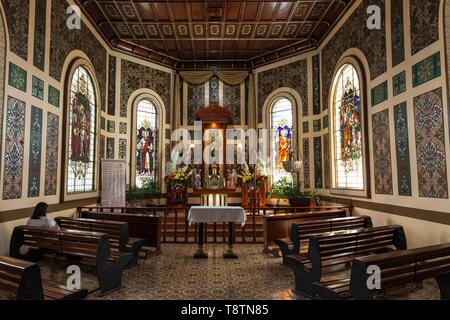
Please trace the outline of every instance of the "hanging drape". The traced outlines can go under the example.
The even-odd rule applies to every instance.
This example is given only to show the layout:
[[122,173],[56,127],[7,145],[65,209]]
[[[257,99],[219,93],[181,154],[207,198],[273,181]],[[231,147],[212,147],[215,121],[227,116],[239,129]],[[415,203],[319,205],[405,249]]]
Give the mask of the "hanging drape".
[[213,76],[213,72],[207,71],[195,71],[191,72],[187,71],[182,71],[184,72],[180,72],[180,76],[186,81],[193,85],[200,85],[205,83]]

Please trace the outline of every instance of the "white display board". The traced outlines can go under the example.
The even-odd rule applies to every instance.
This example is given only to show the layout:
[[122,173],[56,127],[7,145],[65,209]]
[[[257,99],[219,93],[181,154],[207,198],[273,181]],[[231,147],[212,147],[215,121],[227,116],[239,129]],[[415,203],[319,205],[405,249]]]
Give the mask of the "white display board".
[[108,207],[126,207],[126,165],[127,165],[125,160],[112,160],[102,159],[102,184],[101,205]]

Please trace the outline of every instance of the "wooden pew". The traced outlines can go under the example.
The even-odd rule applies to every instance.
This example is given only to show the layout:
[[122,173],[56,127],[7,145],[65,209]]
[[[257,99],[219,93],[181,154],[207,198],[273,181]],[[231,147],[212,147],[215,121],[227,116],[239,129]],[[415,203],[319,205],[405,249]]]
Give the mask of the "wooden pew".
[[357,257],[397,250],[406,250],[407,246],[403,227],[394,225],[367,229],[341,231],[314,235],[310,237],[307,256],[291,255],[286,257],[287,263],[293,266],[295,281],[295,291],[301,294],[312,297],[314,294],[314,288],[313,284],[321,281],[323,270],[325,268],[334,268],[348,265]]
[[88,291],[84,289],[80,290],[71,290],[66,287],[53,282],[41,279],[41,274],[39,265],[26,261],[4,256],[0,256],[0,288],[14,292],[17,300],[79,300],[83,299],[88,295]]
[[[358,258],[353,261],[352,266],[350,279],[345,279],[338,281],[334,281],[319,283],[315,285],[316,293],[321,299],[338,300],[353,298],[359,300],[372,300],[380,290],[384,290],[404,285],[417,283],[430,278],[435,278],[438,284],[441,296],[441,300],[450,300],[450,243],[437,245],[408,250],[387,253]],[[378,266],[381,272],[380,277],[380,289],[370,289],[367,285],[368,278],[371,274],[366,271],[371,266]]]
[[129,226],[129,237],[136,238],[145,239],[145,246],[146,253],[153,254],[161,253],[161,217],[157,215],[148,213],[123,213],[94,211],[84,209],[79,211],[78,217],[99,220],[103,220],[127,222]]
[[[122,284],[122,274],[124,269],[133,257],[131,253],[124,253],[110,250],[108,235],[104,233],[89,232],[74,230],[57,231],[25,226],[19,226],[14,229],[11,239],[10,246],[10,256],[15,258],[27,260],[33,260],[37,257],[36,252],[42,255],[47,254],[52,254],[63,255],[70,258],[89,259],[95,260],[96,264],[96,272],[100,290],[100,295],[104,295],[121,288]],[[31,250],[24,254],[21,253],[21,247],[26,246]]]
[[128,223],[124,222],[78,218],[57,217],[55,220],[62,230],[78,230],[92,232],[106,233],[109,238],[110,244],[112,248],[121,252],[133,253],[133,259],[129,262],[128,267],[136,266],[138,262],[139,253],[146,241],[145,239],[131,238],[130,239]]
[[360,216],[356,217],[350,217],[327,219],[310,219],[293,223],[291,225],[291,237],[287,239],[278,239],[274,241],[279,247],[282,253],[283,261],[283,266],[292,267],[288,262],[292,260],[287,260],[285,256],[305,254],[301,253],[301,248],[307,248],[309,237],[315,234],[345,230],[360,229],[369,228],[373,227],[371,218],[368,216]]
[[289,213],[269,215],[263,216],[264,253],[273,253],[273,251],[270,247],[274,245],[274,241],[278,239],[288,238],[290,235],[290,224],[302,221],[309,219],[325,219],[343,217],[347,216],[347,209],[341,209],[339,210],[325,210],[323,211],[319,210],[297,213]]

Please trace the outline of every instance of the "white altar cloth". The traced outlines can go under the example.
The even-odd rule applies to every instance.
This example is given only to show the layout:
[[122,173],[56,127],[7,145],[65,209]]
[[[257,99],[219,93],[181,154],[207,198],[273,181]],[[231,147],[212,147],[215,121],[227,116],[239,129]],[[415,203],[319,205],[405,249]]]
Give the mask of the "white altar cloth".
[[233,206],[219,207],[197,206],[192,206],[189,212],[188,219],[190,227],[194,223],[211,223],[234,222],[241,223],[242,226],[245,226],[246,220],[246,215],[245,210],[241,207]]

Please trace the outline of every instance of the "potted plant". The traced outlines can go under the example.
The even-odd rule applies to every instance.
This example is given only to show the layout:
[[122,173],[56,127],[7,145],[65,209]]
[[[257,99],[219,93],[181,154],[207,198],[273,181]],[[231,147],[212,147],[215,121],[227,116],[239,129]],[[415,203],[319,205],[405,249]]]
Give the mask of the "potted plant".
[[303,207],[320,204],[320,197],[316,192],[308,190],[301,192],[298,184],[294,182],[292,178],[284,177],[277,182],[272,185],[269,194],[270,198],[277,198],[277,204],[278,206],[281,198],[288,198],[290,206],[297,207]]
[[144,201],[153,197],[160,194],[160,190],[159,186],[157,182],[145,182],[142,186],[138,187],[129,185],[126,194],[126,198],[127,204],[131,206],[135,206],[142,205]]
[[280,203],[281,198],[288,198],[289,196],[293,191],[293,186],[292,188],[293,183],[292,180],[287,177],[283,177],[283,178],[276,182],[272,184],[268,193],[268,198],[276,198],[277,200],[277,207]]

